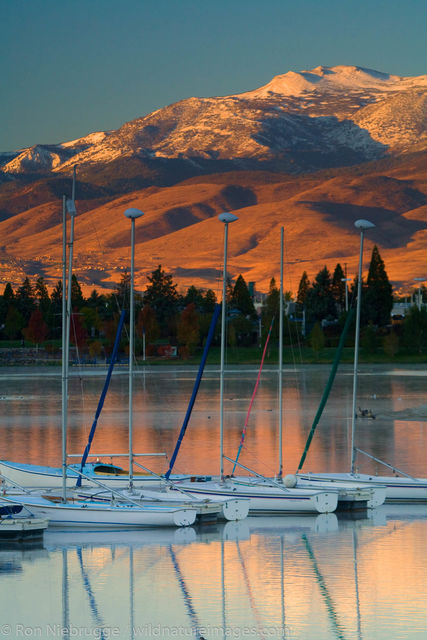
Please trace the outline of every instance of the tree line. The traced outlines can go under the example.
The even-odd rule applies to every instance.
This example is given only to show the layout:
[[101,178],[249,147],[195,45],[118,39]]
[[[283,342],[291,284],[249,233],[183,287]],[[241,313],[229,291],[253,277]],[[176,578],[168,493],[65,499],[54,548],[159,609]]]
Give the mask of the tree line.
[[[154,355],[161,344],[175,345],[183,358],[189,357],[203,344],[208,332],[213,311],[217,300],[214,291],[190,286],[185,293],[180,293],[172,277],[159,266],[149,276],[145,293],[135,293],[136,338],[135,343],[136,355]],[[357,288],[357,278],[350,283],[341,265],[337,264],[332,274],[325,265],[311,283],[305,271],[301,278],[296,299],[293,303],[290,291],[285,293],[285,344],[308,340],[315,349],[321,348],[327,338],[339,334],[345,320],[347,309],[353,305]],[[58,350],[62,331],[62,284],[60,280],[50,294],[44,279],[40,275],[33,284],[27,276],[15,292],[8,282],[0,298],[0,340],[18,340]],[[427,321],[425,309],[413,307],[400,327],[391,327],[391,312],[393,304],[393,291],[378,249],[374,246],[367,278],[363,283],[361,322],[364,342],[372,350],[376,350],[381,340],[392,356],[401,347],[417,352],[427,349]],[[110,353],[114,341],[120,310],[129,308],[130,276],[125,270],[119,283],[111,293],[99,293],[95,288],[86,299],[76,276],[72,275],[71,298],[72,310],[70,340],[78,349],[92,357]],[[226,288],[228,316],[227,327],[227,343],[232,346],[250,346],[263,343],[270,329],[274,339],[278,339],[280,292],[273,277],[260,309],[256,311],[253,294],[240,274],[234,283],[228,280]],[[122,338],[122,349],[126,351],[127,335]],[[219,343],[219,326],[214,340]]]

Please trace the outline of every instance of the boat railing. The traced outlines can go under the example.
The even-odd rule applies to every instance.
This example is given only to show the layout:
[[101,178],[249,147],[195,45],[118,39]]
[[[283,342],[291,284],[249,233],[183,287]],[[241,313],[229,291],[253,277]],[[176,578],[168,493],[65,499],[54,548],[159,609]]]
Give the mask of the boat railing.
[[355,451],[364,455],[376,462],[390,469],[394,472],[406,477],[414,481],[420,481],[419,478],[416,478],[394,466],[393,466],[361,449],[355,447]]
[[[129,458],[129,453],[94,453],[87,456],[90,458],[99,458],[104,457],[115,458],[122,457]],[[157,453],[132,453],[133,457],[165,457],[168,455],[162,451]],[[67,454],[67,457],[72,458],[81,458],[81,453],[79,454]]]
[[191,498],[197,500],[201,502],[205,502],[205,498],[197,496],[193,496],[189,490],[188,491],[181,487],[176,483],[169,479],[164,476],[160,475],[148,468],[140,464],[141,463],[134,462],[135,465],[143,470],[148,472],[169,486],[183,494],[187,497],[191,496]]
[[234,464],[252,474],[256,477],[263,481],[263,483],[276,487],[280,489],[285,493],[289,493],[289,489],[281,483],[271,478],[267,478],[261,474],[260,474],[246,466],[233,459],[228,457],[229,456],[223,455],[224,459]]

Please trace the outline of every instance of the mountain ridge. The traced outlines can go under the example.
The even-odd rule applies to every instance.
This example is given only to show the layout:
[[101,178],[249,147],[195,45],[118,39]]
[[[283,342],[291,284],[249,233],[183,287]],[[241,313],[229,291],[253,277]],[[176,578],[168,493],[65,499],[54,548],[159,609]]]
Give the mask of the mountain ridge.
[[[352,224],[357,217],[367,217],[377,224],[367,243],[377,242],[394,282],[408,287],[412,277],[423,275],[427,218],[426,121],[426,76],[404,78],[360,67],[340,65],[278,75],[261,88],[236,95],[206,98],[187,98],[129,122],[110,132],[98,131],[58,145],[39,145],[13,153],[0,153],[0,232],[7,242],[0,247],[0,262],[3,268],[2,280],[17,283],[23,275],[44,275],[50,285],[60,278],[61,196],[70,192],[72,166],[78,162],[76,268],[84,287],[112,288],[126,267],[129,234],[122,210],[134,205],[147,213],[138,225],[137,286],[143,287],[147,274],[160,263],[177,277],[181,285],[211,286],[219,272],[221,226],[215,220],[222,210],[234,210],[242,221],[233,226],[229,268],[233,276],[241,274],[265,290],[277,269],[271,262],[271,248],[282,224],[286,224],[296,279],[307,269],[311,277],[327,263],[332,269],[336,260],[355,268],[358,238]],[[404,256],[410,251],[411,262]]]

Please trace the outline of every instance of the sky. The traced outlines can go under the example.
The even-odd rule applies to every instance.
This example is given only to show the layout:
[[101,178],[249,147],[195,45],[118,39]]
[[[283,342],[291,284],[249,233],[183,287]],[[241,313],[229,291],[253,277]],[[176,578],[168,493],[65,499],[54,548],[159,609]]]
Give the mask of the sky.
[[37,144],[51,144],[75,139],[96,131],[116,129],[124,123],[187,97],[220,96],[252,90],[269,82],[275,75],[322,66],[356,65],[403,76],[414,76],[427,74],[427,6],[424,0],[265,0],[0,0],[0,151],[11,151]]

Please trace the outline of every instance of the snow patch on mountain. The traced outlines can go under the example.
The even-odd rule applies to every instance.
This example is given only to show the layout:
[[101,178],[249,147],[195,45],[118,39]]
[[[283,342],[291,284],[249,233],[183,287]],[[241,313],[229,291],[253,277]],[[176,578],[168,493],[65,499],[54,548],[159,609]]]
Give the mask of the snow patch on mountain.
[[275,95],[292,96],[300,96],[306,93],[316,92],[323,93],[346,90],[374,89],[378,91],[387,91],[404,90],[411,87],[427,86],[427,76],[422,76],[415,78],[405,78],[355,66],[347,66],[341,65],[332,67],[320,66],[312,70],[298,72],[290,71],[285,74],[276,76],[267,84],[252,91],[238,94],[242,98],[250,99],[257,98],[268,98]]
[[277,161],[286,169],[300,171],[352,163],[383,156],[386,151],[406,152],[416,143],[418,150],[426,141],[426,98],[427,76],[406,78],[356,66],[340,66],[331,67],[319,66],[309,71],[291,72],[274,77],[268,84],[253,91],[231,96],[204,98],[191,97],[124,124],[117,130],[105,132],[99,131],[75,140],[55,145],[37,145],[3,159],[2,173],[6,174],[64,172],[74,165],[104,165],[118,159],[134,156],[143,159],[184,159],[189,162],[226,160],[240,162]]

